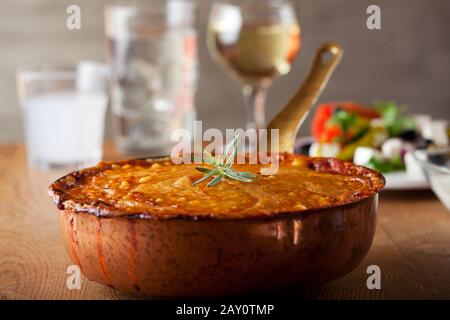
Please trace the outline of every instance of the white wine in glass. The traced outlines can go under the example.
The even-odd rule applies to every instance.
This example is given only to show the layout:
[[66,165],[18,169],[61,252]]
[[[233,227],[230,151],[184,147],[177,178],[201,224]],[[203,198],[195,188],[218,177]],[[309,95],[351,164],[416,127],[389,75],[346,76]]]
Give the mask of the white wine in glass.
[[275,77],[288,73],[301,45],[301,33],[294,11],[289,1],[277,0],[250,0],[233,1],[221,1],[214,3],[211,11],[208,34],[208,46],[213,57],[221,63],[230,74],[242,84],[246,104],[247,116],[247,128],[265,128],[265,112],[264,108],[266,92]]

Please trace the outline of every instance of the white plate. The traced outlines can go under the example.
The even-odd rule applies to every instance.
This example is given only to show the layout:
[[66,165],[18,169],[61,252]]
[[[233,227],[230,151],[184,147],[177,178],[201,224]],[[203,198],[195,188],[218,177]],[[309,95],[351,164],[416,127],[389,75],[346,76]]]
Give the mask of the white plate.
[[[383,174],[386,180],[386,185],[384,190],[412,190],[429,189],[430,187],[426,179],[423,175],[414,176],[408,175],[406,171],[402,171],[400,172],[396,172]],[[310,144],[313,140],[313,138],[309,136],[305,137],[299,137],[296,142],[295,146],[296,149],[303,145]]]
[[429,185],[425,178],[419,176],[417,177],[412,177],[406,173],[406,170],[401,172],[396,172],[383,174],[386,180],[385,190],[405,190],[426,189],[430,189]]

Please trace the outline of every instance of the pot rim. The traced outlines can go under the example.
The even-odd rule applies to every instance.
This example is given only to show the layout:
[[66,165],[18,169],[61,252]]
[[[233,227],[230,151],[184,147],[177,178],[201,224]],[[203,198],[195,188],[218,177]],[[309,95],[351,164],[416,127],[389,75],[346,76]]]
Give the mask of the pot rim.
[[[381,188],[372,194],[365,195],[358,199],[342,202],[337,205],[330,204],[320,208],[311,208],[299,211],[286,211],[277,213],[273,213],[269,215],[265,214],[259,214],[250,216],[238,217],[229,217],[223,218],[215,216],[211,214],[198,216],[190,214],[188,215],[180,214],[175,216],[165,217],[155,217],[146,212],[136,213],[124,215],[111,215],[111,211],[103,211],[100,209],[94,209],[91,207],[84,208],[79,206],[67,207],[60,206],[59,200],[60,196],[56,191],[52,189],[52,186],[69,176],[80,173],[82,169],[71,172],[55,180],[50,186],[48,190],[49,195],[53,198],[60,211],[66,210],[73,211],[73,213],[81,213],[92,214],[100,218],[105,218],[109,219],[120,218],[136,219],[160,221],[180,220],[189,221],[203,221],[207,220],[220,221],[244,221],[267,220],[271,220],[279,218],[292,218],[304,215],[322,212],[327,210],[340,208],[351,205],[358,205],[368,199],[378,197],[378,195],[385,185],[386,183],[385,177],[377,171],[367,168],[366,169],[375,172],[382,183]],[[120,161],[159,160],[170,159],[170,156],[153,156],[149,157],[135,158]]]

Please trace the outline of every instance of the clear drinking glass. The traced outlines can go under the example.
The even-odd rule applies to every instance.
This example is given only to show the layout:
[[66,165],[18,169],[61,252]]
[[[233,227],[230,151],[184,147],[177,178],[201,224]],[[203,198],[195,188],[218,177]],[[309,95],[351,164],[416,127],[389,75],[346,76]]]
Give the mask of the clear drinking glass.
[[30,166],[45,170],[57,169],[72,170],[93,165],[99,161],[102,157],[105,112],[107,107],[107,86],[108,70],[106,66],[93,62],[83,62],[73,67],[41,67],[23,68],[17,71],[17,84],[20,104],[22,108],[24,120],[24,128],[28,162]]
[[298,23],[294,9],[290,2],[286,0],[219,0],[213,4],[210,14],[208,32],[208,45],[210,52],[215,59],[222,64],[231,76],[237,79],[242,86],[244,96],[247,118],[247,128],[265,128],[265,110],[266,92],[271,85],[275,77],[287,74],[300,48],[301,40],[300,27]]
[[167,0],[139,6],[128,6],[115,5],[108,7],[105,12],[105,28],[109,50],[109,56],[112,69],[112,103],[113,125],[116,144],[122,152],[154,154],[169,154],[171,146],[171,134],[174,129],[183,128],[192,133],[196,113],[194,105],[194,98],[197,81],[197,32],[196,27],[197,19],[195,2],[186,0]]

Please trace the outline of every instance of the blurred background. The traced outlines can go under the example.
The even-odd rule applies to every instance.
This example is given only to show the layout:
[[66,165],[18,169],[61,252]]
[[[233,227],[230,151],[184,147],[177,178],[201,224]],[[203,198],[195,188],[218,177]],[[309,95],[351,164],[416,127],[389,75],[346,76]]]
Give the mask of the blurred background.
[[[272,118],[302,82],[318,46],[324,41],[333,40],[342,43],[345,50],[344,58],[321,98],[321,101],[338,100],[353,100],[363,103],[369,103],[376,99],[391,99],[407,106],[411,113],[430,113],[433,117],[450,118],[450,95],[448,87],[450,82],[450,2],[446,0],[398,0],[394,1],[356,0],[300,0],[294,1],[302,29],[303,44],[291,73],[276,80],[268,92],[267,119]],[[83,59],[105,61],[107,49],[104,33],[103,9],[106,4],[124,1],[90,0],[1,0],[0,8],[0,142],[20,142],[24,137],[15,81],[15,71],[18,66],[48,62],[59,64],[75,63]],[[245,123],[241,89],[211,58],[206,47],[206,27],[211,0],[199,0],[199,51],[200,75],[195,104],[198,118],[204,121],[204,127],[229,128],[243,127]],[[382,30],[368,30],[366,26],[366,9],[371,4],[378,4],[381,8]],[[81,7],[81,30],[67,30],[66,25],[66,7],[75,3]],[[107,138],[111,136],[111,123],[107,120],[106,131]],[[307,132],[307,124],[301,131]]]

